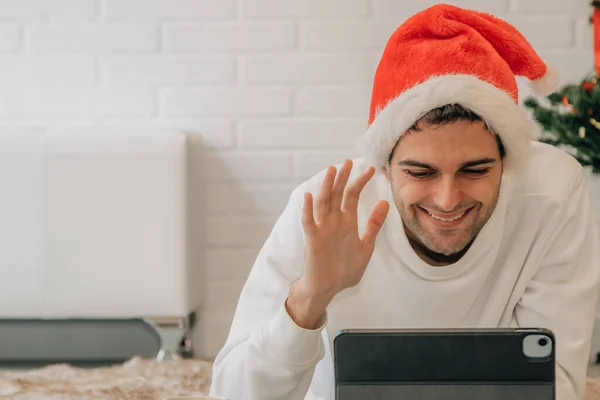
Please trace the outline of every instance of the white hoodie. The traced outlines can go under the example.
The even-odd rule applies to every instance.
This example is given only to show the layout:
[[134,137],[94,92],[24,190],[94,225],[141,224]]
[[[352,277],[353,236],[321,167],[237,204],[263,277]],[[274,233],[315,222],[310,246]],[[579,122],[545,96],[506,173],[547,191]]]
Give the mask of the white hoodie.
[[[378,173],[362,191],[359,208],[359,225],[361,230],[376,202],[385,198],[392,205],[384,225],[378,236],[373,256],[359,285],[338,294],[328,308],[325,318],[317,330],[306,330],[297,326],[285,311],[284,305],[291,283],[302,275],[305,248],[301,220],[303,192],[318,194],[324,171],[294,189],[287,205],[258,256],[241,294],[227,342],[215,360],[211,393],[232,400],[252,400],[335,399],[331,348],[333,339],[340,330],[350,328],[539,327],[551,329],[556,336],[557,378],[557,400],[583,399],[600,278],[600,237],[584,169],[569,155],[553,147],[535,142],[532,146],[532,159],[527,171],[518,177],[503,176],[498,204],[492,216],[463,258],[454,264],[442,267],[430,266],[418,257],[407,240],[399,214],[394,207],[388,181]],[[360,159],[355,161],[351,179],[368,167]]]

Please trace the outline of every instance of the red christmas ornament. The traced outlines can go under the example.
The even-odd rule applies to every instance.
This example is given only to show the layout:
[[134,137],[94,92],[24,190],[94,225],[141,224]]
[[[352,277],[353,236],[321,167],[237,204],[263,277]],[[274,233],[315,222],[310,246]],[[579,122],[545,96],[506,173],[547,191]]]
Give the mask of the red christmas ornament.
[[587,81],[582,84],[583,89],[587,91],[591,91],[595,86],[595,83],[593,82]]
[[594,61],[596,76],[600,75],[600,8],[594,7],[592,18],[593,29],[594,35]]

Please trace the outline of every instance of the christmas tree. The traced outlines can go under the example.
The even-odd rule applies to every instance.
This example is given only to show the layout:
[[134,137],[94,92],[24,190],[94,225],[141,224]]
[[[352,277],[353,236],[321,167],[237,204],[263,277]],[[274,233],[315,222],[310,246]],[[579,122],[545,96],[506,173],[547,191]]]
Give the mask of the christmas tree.
[[577,84],[566,85],[554,93],[544,98],[546,104],[535,98],[529,98],[524,101],[524,106],[532,111],[535,118],[541,125],[543,132],[538,140],[564,149],[574,156],[583,166],[590,167],[595,174],[600,174],[600,87],[598,83],[600,70],[600,1],[594,1],[590,4],[594,7],[591,22],[594,26],[595,72],[584,78]]

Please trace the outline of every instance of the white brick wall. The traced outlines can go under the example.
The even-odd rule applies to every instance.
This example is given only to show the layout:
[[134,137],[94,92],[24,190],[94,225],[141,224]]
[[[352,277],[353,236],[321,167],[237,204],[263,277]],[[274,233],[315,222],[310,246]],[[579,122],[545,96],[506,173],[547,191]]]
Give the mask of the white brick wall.
[[85,21],[95,19],[98,13],[98,0],[20,0],[16,1],[12,0],[2,0],[0,3],[0,15],[3,20],[17,20],[26,24],[33,22],[46,20],[67,21],[71,20],[78,21]]
[[[147,132],[172,128],[202,135],[206,145],[208,236],[206,303],[197,338],[201,356],[214,356],[225,338],[240,289],[258,251],[295,185],[325,166],[355,155],[354,143],[366,126],[372,76],[387,38],[405,18],[436,1],[427,0],[0,0],[0,130],[31,125],[47,127],[50,131],[101,132]],[[452,0],[453,4],[493,12],[515,24],[541,53],[560,69],[564,82],[577,80],[592,69],[592,41],[588,0]]]
[[104,57],[101,61],[104,82],[108,86],[124,87],[133,86],[183,86],[188,87],[198,85],[233,85],[235,78],[234,58],[227,56],[219,56],[209,57],[190,55],[165,55],[153,54],[151,55],[125,55]]
[[294,24],[287,22],[274,22],[270,23],[260,22],[225,22],[223,23],[215,23],[168,25],[164,27],[164,48],[166,52],[179,53],[232,53],[237,54],[250,53],[263,53],[293,51],[296,43],[296,30]]
[[230,20],[235,19],[237,13],[236,8],[236,0],[100,0],[102,3],[102,8],[107,19],[112,20],[127,20],[131,21],[144,20],[150,20],[158,22],[183,21],[195,21]]
[[27,29],[28,40],[26,44],[31,53],[58,53],[65,52],[69,53],[82,52],[90,53],[115,52],[154,52],[158,51],[159,32],[156,26],[151,24],[107,23],[82,23],[55,22],[35,24]]
[[346,0],[342,2],[339,0],[288,0],[284,1],[274,0],[245,0],[241,2],[241,14],[244,19],[284,19],[299,20],[313,18],[326,18],[331,19],[361,17],[368,17],[370,9],[370,0]]
[[208,118],[264,117],[290,116],[292,107],[292,94],[289,89],[269,88],[247,88],[232,87],[228,88],[188,89],[170,89],[165,92],[163,104],[164,116],[172,117],[190,116]]

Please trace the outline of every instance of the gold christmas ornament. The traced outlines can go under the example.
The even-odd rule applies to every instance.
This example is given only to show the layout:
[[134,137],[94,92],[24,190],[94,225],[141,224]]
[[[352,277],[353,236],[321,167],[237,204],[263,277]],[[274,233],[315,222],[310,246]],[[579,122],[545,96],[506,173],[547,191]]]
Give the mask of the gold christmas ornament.
[[599,122],[593,118],[589,118],[591,119],[589,120],[590,124],[596,128],[596,129],[600,129],[600,122]]
[[580,127],[578,132],[579,136],[581,139],[585,138],[586,132],[585,127],[581,126],[583,127]]

